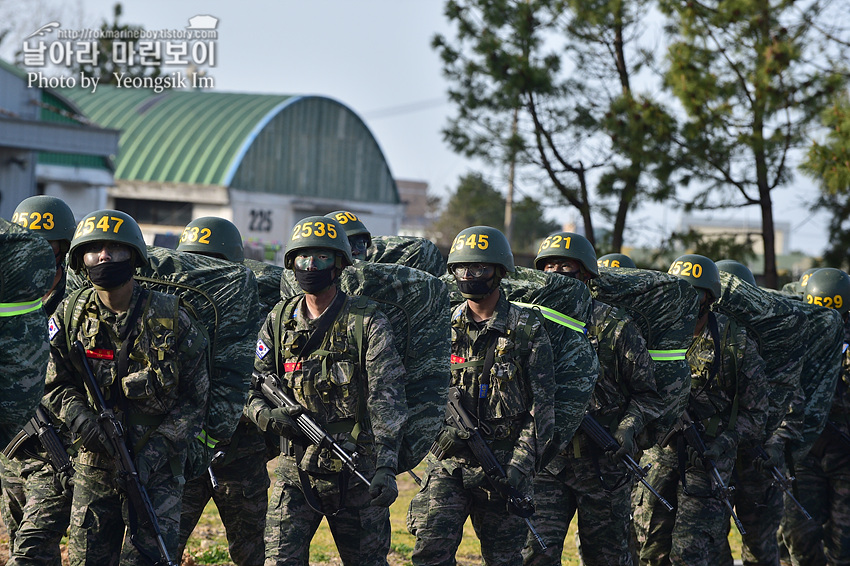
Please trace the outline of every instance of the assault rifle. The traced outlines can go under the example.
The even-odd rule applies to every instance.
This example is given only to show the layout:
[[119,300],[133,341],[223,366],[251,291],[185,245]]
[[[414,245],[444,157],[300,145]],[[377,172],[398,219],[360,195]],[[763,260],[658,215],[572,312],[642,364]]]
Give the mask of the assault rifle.
[[[37,405],[35,416],[28,421],[21,430],[6,447],[3,452],[6,457],[12,458],[19,449],[24,449],[23,445],[30,439],[37,439],[47,454],[47,460],[53,468],[56,474],[62,476],[66,479],[70,479],[73,475],[73,468],[70,457],[43,405]],[[35,457],[42,459],[39,455]]]
[[75,341],[72,347],[72,352],[84,374],[84,384],[98,414],[98,421],[103,429],[114,454],[119,477],[119,483],[127,493],[132,513],[135,509],[140,526],[151,528],[155,537],[160,557],[158,561],[135,540],[135,533],[131,532],[130,537],[131,542],[138,551],[157,566],[177,566],[168,553],[154,509],[146,490],[140,479],[131,454],[126,444],[126,436],[122,425],[113,412],[107,405],[87,359],[85,349],[80,341]]
[[[355,452],[351,454],[334,440],[326,431],[307,414],[303,412],[293,419],[302,433],[317,447],[328,449],[340,460],[347,469],[363,481],[367,486],[371,487],[371,483],[361,472],[358,468],[359,455]],[[301,407],[298,403],[283,390],[280,379],[272,373],[264,375],[254,372],[252,381],[255,389],[261,392],[271,403],[280,408],[287,407]]]
[[[682,438],[700,458],[712,484],[712,495],[723,502],[729,511],[736,527],[742,535],[746,534],[744,527],[735,513],[731,501],[734,488],[726,485],[719,472],[714,461],[705,457],[706,447],[698,426],[702,429],[702,424],[693,421],[686,409],[674,427],[662,441],[662,446],[668,445],[672,437],[677,433],[681,433]],[[684,470],[680,470],[684,482]]]
[[[592,415],[586,413],[580,425],[580,429],[604,452],[615,452],[620,449],[620,445],[607,429],[600,424]],[[628,454],[626,454],[619,459],[626,467],[669,511],[673,511],[673,506],[655,490],[652,486],[646,479],[648,471],[651,466],[642,467]]]
[[[812,520],[811,516],[798,500],[794,496],[792,490],[792,484],[795,478],[793,477],[786,477],[778,467],[772,466],[769,470],[773,479],[773,484],[780,488],[791,501],[798,507],[800,511],[807,520]],[[769,461],[770,457],[761,444],[757,444],[753,450],[755,456],[765,461]]]
[[[482,436],[480,431],[489,432],[489,428],[482,423],[480,427],[461,404],[461,391],[456,387],[450,387],[448,395],[448,401],[446,413],[446,422],[450,425],[468,433],[467,445],[477,460],[481,465],[490,483],[499,495],[507,501],[510,512],[524,519],[528,528],[544,551],[547,547],[545,543],[528,518],[533,515],[535,510],[531,498],[523,495],[513,486],[507,485],[505,472]],[[439,460],[442,456],[436,443],[431,450]]]

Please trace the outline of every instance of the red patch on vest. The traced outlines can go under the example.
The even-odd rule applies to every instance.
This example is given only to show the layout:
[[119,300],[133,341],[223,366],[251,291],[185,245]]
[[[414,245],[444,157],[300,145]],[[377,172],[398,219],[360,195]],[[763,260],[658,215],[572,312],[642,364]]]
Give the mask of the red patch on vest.
[[450,362],[453,364],[462,363],[466,362],[466,358],[461,357],[456,355],[451,355]]
[[114,351],[107,349],[96,349],[92,350],[86,350],[86,358],[98,359],[113,360],[114,358]]
[[302,366],[301,362],[287,362],[289,363],[284,363],[285,372],[290,372],[298,370],[300,370]]

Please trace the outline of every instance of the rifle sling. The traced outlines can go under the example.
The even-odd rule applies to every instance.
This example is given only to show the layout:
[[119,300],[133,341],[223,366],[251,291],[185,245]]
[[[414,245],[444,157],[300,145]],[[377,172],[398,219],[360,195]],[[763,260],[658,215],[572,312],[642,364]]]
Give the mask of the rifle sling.
[[498,335],[494,332],[488,344],[485,355],[482,371],[479,378],[479,382],[476,417],[479,427],[481,426],[481,416],[485,414],[486,400],[489,393],[489,387],[491,382],[490,373],[494,363],[496,345],[498,341]]

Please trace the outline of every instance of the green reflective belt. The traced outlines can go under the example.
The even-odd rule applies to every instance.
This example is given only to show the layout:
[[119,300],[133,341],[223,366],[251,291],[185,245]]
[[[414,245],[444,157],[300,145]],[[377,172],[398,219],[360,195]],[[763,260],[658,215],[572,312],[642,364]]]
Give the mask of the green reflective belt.
[[35,311],[42,307],[42,300],[40,298],[33,301],[14,303],[0,303],[0,317],[8,317],[22,315]]
[[586,335],[587,331],[585,323],[550,308],[538,305],[528,303],[516,302],[512,302],[512,304],[529,309],[539,310],[546,319]]
[[681,349],[683,350],[648,350],[649,353],[653,361],[674,361],[685,360],[687,350]]
[[210,449],[214,448],[219,441],[209,436],[205,429],[202,429],[201,433],[198,434],[196,438],[202,443],[206,445]]

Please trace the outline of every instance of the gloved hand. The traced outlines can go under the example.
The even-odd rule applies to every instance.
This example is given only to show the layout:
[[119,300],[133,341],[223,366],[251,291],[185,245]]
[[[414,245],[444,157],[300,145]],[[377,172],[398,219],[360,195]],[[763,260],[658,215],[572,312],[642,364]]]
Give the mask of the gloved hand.
[[437,445],[442,455],[440,459],[448,458],[457,453],[467,446],[467,440],[469,437],[469,433],[451,426],[445,426],[438,436]]
[[521,470],[514,466],[508,465],[505,469],[506,478],[500,478],[496,480],[503,494],[507,494],[511,487],[522,493],[526,476]]
[[771,468],[776,467],[781,470],[785,462],[785,444],[781,441],[776,442],[772,442],[764,446],[764,450],[768,454],[769,459],[765,460],[758,456],[754,458],[753,463],[755,468],[759,471],[770,473]]
[[91,452],[106,454],[110,456],[115,456],[115,452],[113,446],[108,440],[107,436],[94,413],[88,412],[83,412],[77,416],[71,424],[70,427],[73,432],[79,435],[81,442],[86,449]]
[[395,501],[398,496],[398,490],[396,480],[396,473],[392,468],[386,467],[379,467],[376,471],[371,481],[369,492],[372,498],[370,505],[380,507],[388,507]]
[[290,439],[294,438],[300,434],[298,427],[294,419],[303,412],[303,408],[299,405],[294,407],[285,407],[270,409],[264,409],[259,412],[257,416],[258,425],[264,432],[268,431]]
[[617,430],[612,435],[621,447],[613,454],[613,459],[617,460],[621,459],[627,455],[633,457],[635,456],[636,452],[635,436],[637,432],[634,426],[628,425],[621,423]]
[[738,440],[736,432],[726,431],[721,434],[708,444],[704,455],[704,459],[709,459],[716,462],[728,459],[735,460],[736,456]]

